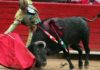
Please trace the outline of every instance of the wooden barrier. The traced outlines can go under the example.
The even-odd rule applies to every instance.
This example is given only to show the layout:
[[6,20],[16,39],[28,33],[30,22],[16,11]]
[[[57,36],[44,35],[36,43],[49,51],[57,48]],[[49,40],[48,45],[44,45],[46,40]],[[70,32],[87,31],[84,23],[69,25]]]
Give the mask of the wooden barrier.
[[[74,4],[58,3],[53,3],[39,2],[35,2],[34,5],[38,10],[40,17],[42,20],[46,18],[57,17],[66,17],[77,16],[81,16],[86,17],[90,19],[94,18],[99,12],[100,14],[100,7],[99,5],[95,5],[79,4]],[[7,1],[9,2],[0,1],[0,33],[3,33],[9,26],[13,21],[14,20],[14,16],[19,6],[18,7],[18,2],[16,1]],[[90,46],[91,50],[100,51],[100,47],[99,49],[100,45],[100,25],[99,21],[100,23],[100,18],[99,18],[94,22],[88,23],[90,27],[90,33],[91,31],[90,36],[91,34],[90,39]],[[14,32],[18,32],[25,43],[25,40],[26,42],[28,32],[28,28],[26,26],[20,25],[19,25]]]

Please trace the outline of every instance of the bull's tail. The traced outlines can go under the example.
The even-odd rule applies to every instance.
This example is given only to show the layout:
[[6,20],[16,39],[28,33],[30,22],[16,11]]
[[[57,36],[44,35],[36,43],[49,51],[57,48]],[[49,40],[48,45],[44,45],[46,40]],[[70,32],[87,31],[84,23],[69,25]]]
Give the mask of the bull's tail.
[[81,18],[84,19],[85,21],[92,22],[96,20],[96,19],[100,17],[100,14],[96,15],[93,19],[89,19],[84,17]]

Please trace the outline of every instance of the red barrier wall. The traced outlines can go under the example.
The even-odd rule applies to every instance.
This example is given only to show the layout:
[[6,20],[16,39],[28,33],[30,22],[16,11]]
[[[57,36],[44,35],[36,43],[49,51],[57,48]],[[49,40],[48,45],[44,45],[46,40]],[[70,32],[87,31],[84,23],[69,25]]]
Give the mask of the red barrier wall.
[[[64,17],[79,16],[83,16],[91,19],[96,16],[96,14],[100,13],[100,6],[98,5],[90,5],[82,4],[84,5],[78,4],[68,4],[64,3],[66,4],[62,3],[46,3],[40,2],[42,3],[36,2],[34,4],[35,6],[39,11],[40,18],[43,19],[53,17]],[[8,2],[5,2],[1,1],[0,4],[0,33],[3,33],[9,26],[13,21],[14,20],[14,16],[18,8],[18,3],[17,1],[11,2],[12,1]],[[93,50],[100,51],[99,46],[100,48],[100,25],[99,21],[100,23],[100,18],[99,18],[94,22],[89,23],[91,35],[90,40],[90,46],[91,50]],[[21,25],[19,25],[14,32],[18,32],[23,40],[25,42],[27,38],[28,30],[29,29],[25,26]]]

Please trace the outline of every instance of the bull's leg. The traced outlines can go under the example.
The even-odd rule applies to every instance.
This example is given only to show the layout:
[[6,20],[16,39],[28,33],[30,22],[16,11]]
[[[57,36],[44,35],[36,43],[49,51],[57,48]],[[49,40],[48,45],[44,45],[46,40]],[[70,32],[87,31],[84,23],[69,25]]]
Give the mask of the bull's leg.
[[88,67],[89,65],[89,60],[90,50],[88,44],[89,43],[82,43],[84,44],[85,54],[86,52],[85,57],[85,67]]
[[82,57],[82,49],[81,51],[80,45],[71,45],[71,48],[78,51],[79,55],[78,60],[79,58],[79,62],[78,65],[81,70],[83,66]]
[[82,36],[82,40],[85,51],[86,55],[85,53],[85,67],[88,67],[89,65],[89,57],[90,53],[89,42],[89,34],[87,34],[89,33],[85,34]]
[[74,69],[74,66],[71,61],[70,54],[67,52],[66,51],[63,47],[63,52],[65,57],[67,60],[68,61],[70,70]]

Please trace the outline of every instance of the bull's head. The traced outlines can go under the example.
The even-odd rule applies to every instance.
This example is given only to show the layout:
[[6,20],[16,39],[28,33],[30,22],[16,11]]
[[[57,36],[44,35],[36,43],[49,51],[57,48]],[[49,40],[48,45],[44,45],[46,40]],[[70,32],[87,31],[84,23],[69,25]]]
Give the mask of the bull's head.
[[46,51],[45,46],[46,48],[46,43],[43,41],[37,41],[33,43],[27,48],[34,54],[32,55],[35,55],[37,62],[36,60],[36,65],[34,66],[38,67],[45,66],[47,64],[46,55]]

